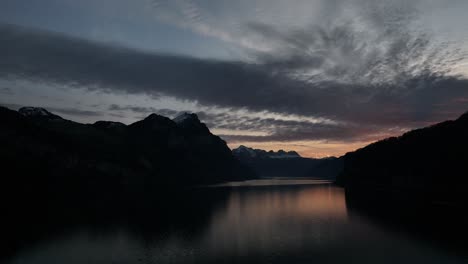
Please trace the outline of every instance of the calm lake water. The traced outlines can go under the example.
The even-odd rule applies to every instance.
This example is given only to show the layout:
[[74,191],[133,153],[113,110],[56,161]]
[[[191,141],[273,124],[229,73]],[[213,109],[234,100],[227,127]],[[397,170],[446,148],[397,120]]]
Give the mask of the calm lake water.
[[280,180],[276,179],[234,183],[198,188],[192,198],[180,199],[181,205],[174,205],[169,198],[163,209],[157,208],[146,217],[144,213],[136,216],[137,221],[125,221],[111,224],[93,223],[64,226],[52,231],[44,232],[20,247],[7,259],[6,263],[56,264],[92,263],[298,263],[468,263],[466,258],[402,232],[387,228],[347,208],[344,190],[325,181],[311,180]]

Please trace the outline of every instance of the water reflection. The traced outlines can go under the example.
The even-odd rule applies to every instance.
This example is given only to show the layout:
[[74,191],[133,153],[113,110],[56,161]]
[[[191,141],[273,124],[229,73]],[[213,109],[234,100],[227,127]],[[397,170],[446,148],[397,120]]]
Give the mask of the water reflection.
[[55,235],[45,235],[35,243],[20,248],[7,263],[179,263],[341,263],[349,262],[356,263],[464,263],[463,259],[435,249],[409,237],[386,230],[370,222],[365,218],[348,211],[343,190],[330,184],[315,182],[275,184],[259,183],[258,184],[246,183],[242,186],[233,187],[207,188],[203,190],[198,190],[193,197],[181,199],[182,203],[173,202],[168,210],[156,209],[151,213],[137,215],[134,219],[112,224],[65,226]]
[[250,252],[274,252],[285,251],[293,249],[297,250],[323,243],[336,236],[337,229],[332,227],[346,220],[346,209],[343,190],[332,186],[322,187],[309,188],[292,188],[288,187],[261,189],[235,190],[231,192],[226,207],[219,210],[213,217],[203,241],[214,253],[223,254],[235,254],[244,255]]

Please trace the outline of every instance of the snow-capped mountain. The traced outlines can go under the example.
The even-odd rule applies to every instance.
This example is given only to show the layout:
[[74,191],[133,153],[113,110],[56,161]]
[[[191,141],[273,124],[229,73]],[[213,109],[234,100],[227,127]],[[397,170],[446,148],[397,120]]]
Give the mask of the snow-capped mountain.
[[252,168],[256,173],[262,177],[270,178],[273,177],[313,177],[330,179],[334,179],[341,170],[342,168],[342,159],[337,158],[317,159],[313,159],[301,157],[297,152],[280,150],[276,152],[272,151],[267,151],[260,149],[254,149],[242,145],[237,148],[232,150],[233,155],[239,159],[243,163]]
[[301,158],[301,157],[297,152],[293,151],[289,151],[287,152],[283,150],[279,150],[278,152],[261,150],[262,149],[256,149],[250,148],[242,145],[237,148],[232,150],[234,155],[238,157],[246,158],[267,159],[271,158],[272,159],[282,159]]
[[196,114],[192,113],[187,113],[187,112],[175,117],[172,121],[174,122],[180,127],[184,129],[193,133],[200,134],[198,133],[207,134],[211,134],[208,128],[205,124],[201,122]]
[[269,158],[271,158],[278,159],[276,158],[282,159],[297,158],[301,158],[301,157],[297,152],[293,151],[289,151],[287,152],[283,150],[279,150],[278,152],[269,151],[268,154]]
[[18,110],[18,112],[25,117],[40,118],[51,120],[58,120],[62,119],[60,116],[53,114],[45,109],[44,108],[36,107],[23,107]]
[[197,115],[193,113],[189,113],[185,112],[185,113],[179,115],[172,120],[178,124],[195,120],[198,120],[198,116]]

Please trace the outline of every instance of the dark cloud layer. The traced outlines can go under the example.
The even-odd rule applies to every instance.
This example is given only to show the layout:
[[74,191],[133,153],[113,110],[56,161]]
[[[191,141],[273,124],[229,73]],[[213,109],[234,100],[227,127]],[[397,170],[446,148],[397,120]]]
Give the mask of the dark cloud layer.
[[12,89],[5,87],[0,87],[0,94],[12,95],[13,93]]
[[115,104],[113,104],[109,106],[108,110],[111,111],[129,111],[140,114],[146,114],[148,115],[152,113],[156,113],[164,116],[171,117],[178,114],[179,112],[174,110],[168,109],[160,109],[153,107],[144,107],[133,105],[126,105],[122,106]]
[[[255,111],[265,110],[280,113],[324,117],[343,122],[347,127],[330,127],[318,124],[302,129],[297,128],[298,124],[283,124],[283,128],[296,129],[295,138],[303,138],[352,137],[356,134],[370,133],[374,128],[413,127],[436,121],[452,118],[468,109],[465,101],[459,99],[468,97],[468,81],[460,77],[447,75],[446,70],[450,65],[441,60],[440,51],[429,49],[429,39],[423,35],[414,36],[404,31],[387,31],[376,37],[381,45],[387,45],[382,53],[360,40],[351,28],[341,25],[317,29],[311,32],[301,31],[290,33],[278,32],[266,25],[250,25],[251,29],[284,47],[278,55],[255,54],[256,63],[233,62],[219,61],[164,54],[158,54],[128,49],[110,44],[97,43],[53,33],[22,28],[10,25],[0,25],[0,77],[36,80],[103,90],[109,92],[142,93],[154,96],[165,95],[197,102],[204,105],[239,108],[244,108]],[[112,110],[129,110],[141,113],[155,110],[124,106],[111,106]],[[282,129],[276,127],[275,140],[287,140],[291,138]],[[257,120],[259,125],[282,127],[274,120]],[[327,63],[334,54],[339,54],[339,59]],[[320,70],[317,74],[304,74],[310,70]],[[314,52],[318,47],[322,52]]]
[[95,117],[102,116],[102,112],[89,110],[85,110],[74,108],[66,108],[50,107],[46,107],[48,111],[54,112],[59,114],[63,114],[72,116],[91,117]]
[[[232,134],[218,134],[223,138],[230,143],[249,142],[286,142],[293,141],[324,140],[324,139],[336,142],[343,142],[362,141],[366,142],[376,140],[386,136],[390,136],[402,132],[401,128],[389,128],[376,125],[372,125],[364,126],[360,125],[343,123],[344,124],[322,121],[313,121],[305,119],[289,120],[261,117],[252,117],[248,115],[238,115],[238,113],[226,111],[222,112],[214,113],[203,111],[195,112],[201,120],[211,129],[219,129],[223,131],[231,131]],[[107,109],[113,112],[123,112],[137,114],[139,118],[143,118],[152,113],[155,113],[172,118],[186,111],[176,111],[168,109],[160,109],[153,107],[142,107],[134,105],[127,105],[121,106],[114,104]],[[259,135],[245,135],[233,133],[232,132],[247,131],[259,133]]]
[[244,142],[286,142],[290,141],[325,140],[348,142],[359,140],[364,141],[371,141],[393,134],[388,128],[375,125],[362,126],[351,124],[339,124],[323,122],[313,122],[306,120],[284,120],[272,118],[249,117],[247,116],[239,117],[227,113],[213,114],[202,112],[197,113],[211,128],[222,129],[229,131],[260,131],[265,135],[249,135],[221,134],[220,136],[231,143]]
[[129,113],[133,113],[129,116],[133,116],[137,119],[144,119],[149,115],[153,113],[172,118],[181,113],[171,109],[163,109],[152,107],[145,107],[134,105],[123,105],[111,104],[108,108],[109,113],[117,117],[128,117]]

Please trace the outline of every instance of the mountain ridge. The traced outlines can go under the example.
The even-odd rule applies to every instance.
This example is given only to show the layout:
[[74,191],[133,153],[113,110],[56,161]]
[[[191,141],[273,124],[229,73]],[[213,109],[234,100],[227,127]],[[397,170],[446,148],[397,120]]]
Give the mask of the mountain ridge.
[[468,185],[466,165],[468,160],[468,111],[456,119],[443,122],[426,127],[409,131],[398,137],[393,137],[382,140],[355,151],[348,153],[344,156],[344,169],[337,179],[337,183],[345,187],[350,196],[363,201],[367,200],[384,201],[401,204],[442,204],[454,206],[466,206],[468,202],[463,192]]
[[233,155],[242,163],[251,168],[260,176],[265,178],[286,177],[298,178],[301,177],[311,177],[323,179],[334,180],[342,168],[342,159],[333,157],[329,158],[317,159],[301,157],[296,151],[288,151],[280,150],[276,152],[250,148],[242,145],[232,150]]
[[240,145],[239,147],[232,150],[233,153],[237,156],[247,156],[250,158],[286,158],[284,159],[293,158],[303,158],[295,151],[289,151],[279,150],[276,152],[272,150],[268,151],[260,149],[255,149],[247,147],[243,145]]
[[144,119],[129,125],[116,122],[100,121],[90,124],[83,124],[61,118],[41,108],[26,108],[28,111],[15,111],[0,106],[0,118],[2,125],[0,132],[0,158],[3,162],[3,177],[4,183],[0,189],[5,196],[11,195],[29,197],[35,194],[39,197],[66,197],[70,199],[76,199],[84,194],[97,200],[104,199],[108,196],[120,199],[155,194],[165,189],[254,178],[252,171],[244,166],[234,157],[224,141],[210,132],[198,118],[195,126],[183,127],[167,117],[152,114]]

